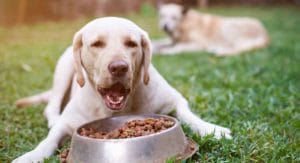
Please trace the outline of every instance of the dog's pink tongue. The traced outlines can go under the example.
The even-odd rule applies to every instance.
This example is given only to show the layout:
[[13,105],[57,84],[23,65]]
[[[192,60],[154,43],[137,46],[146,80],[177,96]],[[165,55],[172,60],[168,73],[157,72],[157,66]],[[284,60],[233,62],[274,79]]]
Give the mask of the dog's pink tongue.
[[123,95],[125,94],[118,91],[110,91],[108,94],[110,98],[114,101],[118,101],[119,98],[123,96],[125,96]]
[[107,93],[108,97],[109,96],[112,101],[120,101],[120,98],[124,97],[126,94],[126,90],[122,85],[120,86],[119,84],[115,84],[115,85],[111,87]]

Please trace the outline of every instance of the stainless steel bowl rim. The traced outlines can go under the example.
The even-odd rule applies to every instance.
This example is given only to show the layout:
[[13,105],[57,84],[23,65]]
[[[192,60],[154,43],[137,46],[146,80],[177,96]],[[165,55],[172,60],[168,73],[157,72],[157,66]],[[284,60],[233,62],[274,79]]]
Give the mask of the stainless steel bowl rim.
[[[170,130],[180,125],[179,121],[176,118],[164,115],[160,115],[158,116],[164,117],[170,119],[172,119],[175,123],[172,127],[168,128],[165,130],[158,132],[153,133],[148,135],[136,137],[127,138],[113,139],[102,139],[92,138],[85,136],[83,136],[78,133],[79,129],[80,129],[87,124],[93,123],[99,121],[107,119],[110,119],[108,118],[102,119],[93,121],[86,123],[78,128],[74,134],[75,134],[83,139],[86,139],[88,141],[96,141],[107,142],[111,142],[128,141],[134,140],[141,139],[149,138],[155,136],[159,134],[162,134],[169,131]],[[156,114],[143,114],[140,116],[149,116],[154,115]],[[125,116],[123,115],[119,116],[113,117],[115,118]]]
[[[188,141],[184,133],[178,120],[173,117],[156,114],[145,114],[143,115],[127,115],[115,116],[86,123],[75,130],[72,138],[70,152],[68,158],[69,163],[85,162],[94,163],[102,162],[113,163],[117,162],[130,163],[142,163],[164,162],[168,159],[179,155],[183,158],[189,157],[196,151],[192,151],[186,154],[182,153],[187,150]],[[173,126],[163,131],[144,136],[130,138],[116,139],[96,139],[79,135],[80,128],[93,128],[99,131],[109,132],[119,128],[127,122],[133,120],[141,119],[142,120],[148,118],[166,118],[174,122]],[[181,153],[185,154],[181,155]]]

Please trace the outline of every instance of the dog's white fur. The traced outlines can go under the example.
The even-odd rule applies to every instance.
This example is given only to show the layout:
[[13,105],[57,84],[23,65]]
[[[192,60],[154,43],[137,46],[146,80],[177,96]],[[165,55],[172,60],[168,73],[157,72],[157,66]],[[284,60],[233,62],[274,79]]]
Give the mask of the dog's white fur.
[[214,53],[221,56],[226,55],[234,55],[242,53],[242,52],[258,48],[265,47],[269,42],[269,38],[267,33],[261,22],[258,20],[253,18],[239,17],[224,17],[201,13],[191,9],[187,9],[182,6],[175,4],[162,4],[159,8],[159,27],[169,35],[169,38],[153,42],[153,47],[154,53],[163,54],[172,54],[181,53],[187,51],[189,52],[202,50]]
[[[204,121],[199,118],[190,111],[187,101],[182,95],[169,85],[150,63],[151,57],[151,44],[146,32],[132,22],[123,18],[108,17],[97,19],[89,23],[74,35],[73,47],[66,50],[59,60],[56,67],[53,86],[51,90],[44,93],[17,101],[17,105],[21,106],[48,101],[48,104],[45,110],[45,114],[48,120],[48,123],[51,128],[47,136],[36,148],[14,160],[14,163],[38,162],[52,155],[55,150],[64,136],[72,134],[76,128],[85,123],[98,119],[125,114],[134,114],[153,113],[166,114],[175,109],[177,118],[190,126],[193,130],[201,135],[213,134],[217,138],[225,137],[230,139],[230,130]],[[112,111],[104,104],[103,99],[97,90],[99,85],[107,87],[118,81],[107,72],[107,64],[119,58],[129,63],[129,68],[128,75],[121,82],[131,89],[126,104],[121,111]],[[70,90],[70,97],[68,103],[60,116],[60,107],[64,97]],[[136,46],[129,47],[124,44],[124,38],[129,38],[136,43]],[[99,38],[105,45],[92,46]],[[75,68],[73,65],[75,61]]]

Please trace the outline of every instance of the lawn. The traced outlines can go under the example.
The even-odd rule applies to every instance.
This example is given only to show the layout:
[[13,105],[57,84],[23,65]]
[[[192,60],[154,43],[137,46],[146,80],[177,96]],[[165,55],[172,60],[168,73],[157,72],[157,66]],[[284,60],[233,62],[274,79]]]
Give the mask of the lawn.
[[[207,121],[215,123],[231,128],[233,133],[233,140],[216,140],[210,136],[202,138],[191,132],[188,127],[184,127],[187,134],[199,143],[200,147],[198,152],[186,162],[193,162],[197,160],[203,162],[300,162],[300,12],[299,8],[285,6],[287,7],[218,7],[208,9],[209,12],[231,16],[234,15],[253,16],[262,20],[271,35],[272,43],[268,48],[246,53],[235,57],[221,58],[207,53],[201,52],[172,56],[153,56],[153,63],[170,84],[180,91],[188,100],[193,111]],[[19,98],[37,93],[50,88],[55,64],[58,58],[67,46],[71,43],[72,35],[82,26],[92,18],[73,21],[51,22],[6,28],[0,27],[0,125],[0,162],[8,162],[20,155],[33,149],[47,134],[47,123],[42,114],[45,105],[34,106],[26,109],[17,109],[14,105],[14,101]],[[157,17],[151,8],[145,6],[139,15],[130,14],[126,15],[148,31],[153,39],[164,35],[157,29]],[[57,157],[53,156],[46,162],[58,162]]]

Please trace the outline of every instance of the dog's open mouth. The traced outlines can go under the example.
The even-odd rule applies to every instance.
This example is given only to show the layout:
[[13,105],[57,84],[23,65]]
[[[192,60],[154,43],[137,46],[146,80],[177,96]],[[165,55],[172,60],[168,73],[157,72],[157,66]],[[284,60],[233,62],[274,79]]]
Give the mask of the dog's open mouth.
[[113,84],[110,88],[103,88],[99,87],[97,88],[99,93],[100,93],[105,103],[105,104],[109,109],[117,111],[117,110],[121,110],[124,106],[126,102],[127,97],[128,93],[129,95],[130,89],[126,89],[123,84],[119,83],[115,83],[117,84]]

